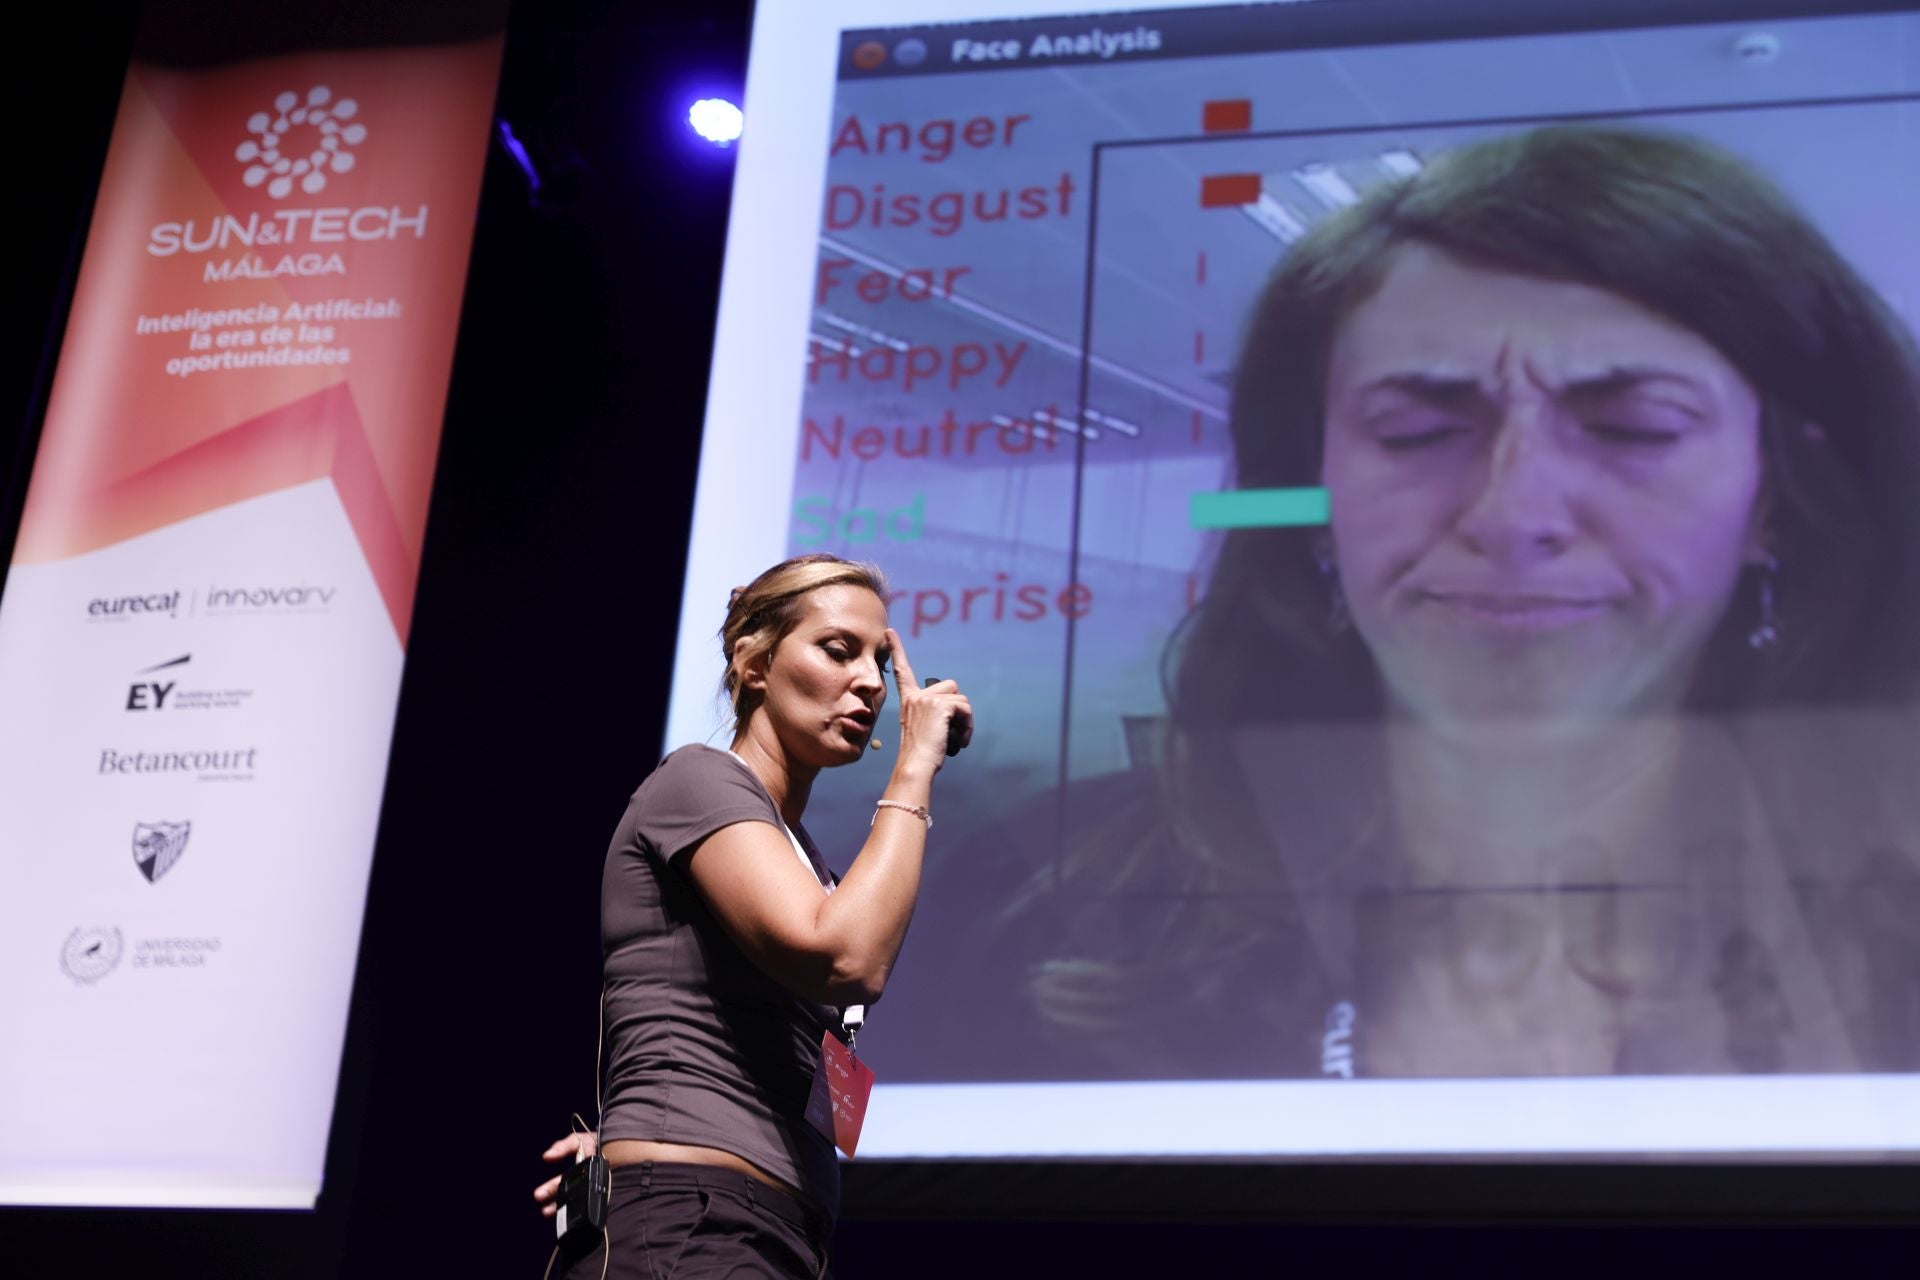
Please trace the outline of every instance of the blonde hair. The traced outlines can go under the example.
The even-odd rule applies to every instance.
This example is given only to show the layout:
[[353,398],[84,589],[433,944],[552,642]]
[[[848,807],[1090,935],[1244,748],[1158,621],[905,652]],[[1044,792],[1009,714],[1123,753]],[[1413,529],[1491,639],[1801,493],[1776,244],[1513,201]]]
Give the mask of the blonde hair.
[[825,553],[814,553],[783,560],[731,594],[726,618],[719,633],[725,666],[720,686],[733,711],[735,728],[746,721],[754,706],[754,697],[744,682],[745,669],[763,654],[770,654],[798,623],[804,598],[812,592],[829,586],[848,585],[869,589],[885,604],[890,596],[883,572],[873,564],[848,560]]

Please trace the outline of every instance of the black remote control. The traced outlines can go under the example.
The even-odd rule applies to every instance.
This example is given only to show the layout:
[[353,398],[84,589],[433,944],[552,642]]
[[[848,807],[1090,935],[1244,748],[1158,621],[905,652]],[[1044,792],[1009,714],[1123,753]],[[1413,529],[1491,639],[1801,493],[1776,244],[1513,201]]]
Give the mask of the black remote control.
[[[965,726],[956,718],[950,721],[946,755],[950,757],[958,755],[964,744]],[[939,681],[942,677],[930,677],[922,684],[923,688]]]

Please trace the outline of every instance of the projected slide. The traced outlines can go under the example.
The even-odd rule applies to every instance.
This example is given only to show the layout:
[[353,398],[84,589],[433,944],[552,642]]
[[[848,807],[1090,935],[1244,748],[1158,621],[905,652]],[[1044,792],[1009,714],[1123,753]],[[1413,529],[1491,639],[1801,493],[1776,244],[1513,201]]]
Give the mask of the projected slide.
[[[1920,226],[1920,21],[1879,13],[1585,31],[1571,9],[1550,30],[1535,6],[1407,6],[1357,1],[846,31],[831,112],[785,547],[879,561],[919,668],[962,679],[984,727],[942,781],[931,875],[900,970],[866,1038],[883,1086],[874,1121],[892,1153],[1874,1149],[1920,1143],[1909,1073],[1920,1070],[1920,718],[1920,390],[1914,354]],[[823,775],[807,820],[826,849],[859,847],[879,765]],[[1733,1125],[1733,1091],[1760,1081],[1832,1118],[1829,1128]]]

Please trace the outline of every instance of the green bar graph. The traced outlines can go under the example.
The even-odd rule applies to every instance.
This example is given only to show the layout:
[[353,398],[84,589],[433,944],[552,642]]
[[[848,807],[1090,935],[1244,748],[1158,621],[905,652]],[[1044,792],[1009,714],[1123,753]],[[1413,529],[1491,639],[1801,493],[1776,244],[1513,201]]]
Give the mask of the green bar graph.
[[1190,523],[1194,529],[1226,529],[1272,527],[1300,527],[1326,524],[1331,516],[1327,491],[1320,487],[1251,489],[1194,493],[1191,498]]

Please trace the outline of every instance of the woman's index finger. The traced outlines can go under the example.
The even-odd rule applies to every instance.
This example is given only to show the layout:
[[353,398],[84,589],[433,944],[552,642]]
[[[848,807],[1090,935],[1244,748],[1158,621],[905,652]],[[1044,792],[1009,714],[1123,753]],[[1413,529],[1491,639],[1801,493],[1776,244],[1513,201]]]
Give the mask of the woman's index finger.
[[889,643],[896,684],[902,694],[910,690],[918,691],[920,687],[907,656],[903,642],[898,632],[893,627],[888,627],[885,633]]

